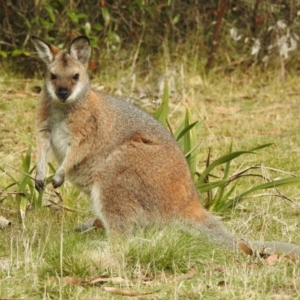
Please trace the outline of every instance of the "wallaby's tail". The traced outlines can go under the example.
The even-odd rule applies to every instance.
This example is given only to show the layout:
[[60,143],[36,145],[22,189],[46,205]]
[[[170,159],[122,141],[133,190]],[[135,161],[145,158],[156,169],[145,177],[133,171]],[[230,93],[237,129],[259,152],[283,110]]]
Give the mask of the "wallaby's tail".
[[[247,254],[252,255],[256,253],[265,254],[277,253],[281,253],[287,256],[295,258],[300,260],[300,246],[295,244],[273,241],[269,242],[255,241],[246,241],[237,237],[224,227],[221,221],[216,217],[209,214],[206,220],[201,222],[201,225],[198,224],[195,228],[195,223],[192,224],[195,229],[197,230],[198,234],[205,234],[208,236],[212,243],[218,244],[232,250],[240,249]],[[83,231],[98,227],[103,228],[103,225],[100,220],[93,218],[79,226],[74,230],[79,231]]]
[[287,256],[295,258],[300,259],[300,246],[295,244],[282,242],[274,241],[267,242],[255,241],[248,241],[244,243],[253,251],[257,251],[260,253],[269,253],[267,254],[274,253],[281,253]]
[[238,248],[242,250],[247,254],[252,255],[256,253],[261,253],[265,254],[278,253],[283,254],[287,256],[295,258],[300,259],[300,245],[276,241],[265,242],[259,241],[245,241],[239,238],[229,231],[225,227],[219,219],[213,215],[207,214],[207,219],[203,221],[200,230],[206,234],[210,237],[212,242],[222,245],[230,249],[234,250]]
[[201,224],[200,229],[201,234],[206,234],[212,242],[223,246],[230,249],[235,250],[238,246],[238,241],[239,239],[232,233],[227,229],[219,219],[219,218],[208,213],[207,214],[207,218],[200,223]]

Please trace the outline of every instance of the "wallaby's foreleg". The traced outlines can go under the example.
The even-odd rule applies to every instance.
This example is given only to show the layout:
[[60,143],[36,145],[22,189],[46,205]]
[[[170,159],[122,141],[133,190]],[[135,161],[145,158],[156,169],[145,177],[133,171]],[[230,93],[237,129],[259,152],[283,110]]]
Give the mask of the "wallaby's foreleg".
[[77,162],[78,164],[78,159],[79,159],[76,154],[76,151],[74,151],[76,148],[73,150],[71,146],[68,146],[67,149],[65,158],[60,166],[57,170],[53,178],[52,183],[54,188],[60,187],[64,182],[66,173],[70,170],[70,168],[77,164],[75,163]]
[[45,173],[46,165],[47,163],[50,150],[50,134],[45,132],[41,132],[43,133],[40,133],[37,139],[37,160],[36,171],[35,184],[35,188],[39,191],[40,191],[44,188],[45,184]]
[[[80,120],[80,122],[71,122],[68,127],[69,135],[69,139],[64,158],[54,176],[52,182],[54,187],[56,188],[60,186],[64,183],[65,178],[70,172],[75,170],[82,162],[87,156],[88,158],[90,152],[92,153],[97,149],[94,149],[96,143],[97,129],[97,125],[95,125],[94,120],[97,118],[92,114],[95,112],[89,112],[87,107],[82,107],[74,111],[72,115],[72,119],[76,120]],[[101,159],[100,157],[96,159],[99,166]],[[94,143],[90,141],[96,141]],[[84,181],[83,184],[87,184]],[[78,178],[81,176],[77,176]]]
[[67,147],[66,153],[65,157],[55,174],[52,181],[54,188],[60,187],[63,183],[64,183],[66,174],[67,174],[78,165],[79,165],[86,156],[89,151],[90,151],[88,143],[84,142],[80,139],[76,139],[69,142],[69,144]]
[[65,159],[62,164],[58,169],[55,174],[52,180],[53,187],[56,188],[60,187],[64,182],[65,180],[66,169],[65,164],[66,166]]

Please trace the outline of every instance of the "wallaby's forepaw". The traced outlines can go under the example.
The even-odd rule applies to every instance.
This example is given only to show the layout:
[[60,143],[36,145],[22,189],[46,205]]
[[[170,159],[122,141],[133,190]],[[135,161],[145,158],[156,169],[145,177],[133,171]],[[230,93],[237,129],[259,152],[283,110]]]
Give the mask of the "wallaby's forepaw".
[[61,186],[64,182],[65,178],[65,174],[63,173],[56,173],[54,177],[53,178],[52,183],[54,188],[57,188]]
[[45,185],[45,181],[46,180],[42,179],[35,178],[35,189],[39,192],[40,192],[44,189]]

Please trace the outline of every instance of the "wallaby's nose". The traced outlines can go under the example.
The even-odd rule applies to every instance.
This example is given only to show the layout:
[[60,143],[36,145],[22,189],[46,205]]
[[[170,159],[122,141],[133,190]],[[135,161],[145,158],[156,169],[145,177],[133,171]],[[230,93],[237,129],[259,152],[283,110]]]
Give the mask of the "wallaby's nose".
[[58,91],[58,95],[62,102],[65,102],[69,95],[68,89],[63,87],[59,87]]

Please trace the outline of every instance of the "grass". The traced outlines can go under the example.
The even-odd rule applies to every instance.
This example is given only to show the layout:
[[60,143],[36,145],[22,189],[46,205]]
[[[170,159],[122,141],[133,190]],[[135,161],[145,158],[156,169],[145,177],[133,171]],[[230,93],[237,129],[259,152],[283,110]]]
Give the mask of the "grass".
[[[139,229],[130,237],[115,237],[108,239],[102,231],[92,231],[82,234],[74,232],[73,228],[91,215],[89,201],[67,183],[58,196],[49,190],[43,198],[58,202],[60,206],[50,205],[37,209],[28,206],[25,220],[26,230],[22,230],[17,201],[14,194],[0,195],[0,214],[11,220],[14,225],[0,231],[0,299],[124,299],[124,295],[118,295],[116,291],[132,291],[140,299],[300,299],[300,267],[299,262],[281,256],[272,263],[261,258],[248,257],[241,253],[233,253],[212,245],[206,240],[184,232],[177,226],[172,225],[162,229],[155,228]],[[194,118],[203,120],[198,136],[200,143],[198,157],[200,162],[197,167],[200,171],[204,169],[208,151],[211,147],[211,161],[225,154],[232,142],[233,149],[248,150],[260,144],[271,143],[275,144],[252,155],[243,156],[233,161],[231,168],[240,170],[249,165],[262,164],[262,172],[266,177],[281,176],[270,171],[263,166],[276,168],[299,176],[300,137],[298,131],[300,106],[299,101],[300,87],[296,77],[291,76],[284,82],[280,82],[270,74],[249,74],[211,75],[207,78],[200,78],[192,66],[175,66],[175,79],[177,91],[170,93],[170,122],[173,129],[179,124],[185,111],[182,101],[193,107]],[[240,236],[250,239],[281,240],[300,244],[299,215],[299,186],[280,189],[294,202],[290,202],[268,195],[248,198],[231,211],[222,215],[225,224]],[[0,79],[0,166],[18,179],[18,169],[29,146],[22,137],[34,134],[34,120],[37,97],[31,89],[42,83],[38,80],[16,80],[4,75]],[[157,90],[159,77],[151,76],[147,79],[137,76],[136,83],[126,76],[126,70],[119,70],[116,65],[115,77],[105,71],[100,79],[104,90],[130,96],[134,102],[150,111],[155,109],[152,102],[159,97]],[[257,179],[249,177],[237,186],[237,194],[258,184]],[[9,177],[2,171],[0,177],[0,190],[9,184]],[[111,281],[101,281],[95,284],[91,283],[92,278],[111,278]],[[99,89],[98,80],[93,79],[95,86]],[[149,98],[141,98],[142,94],[150,94]],[[71,211],[61,208],[68,207]]]

